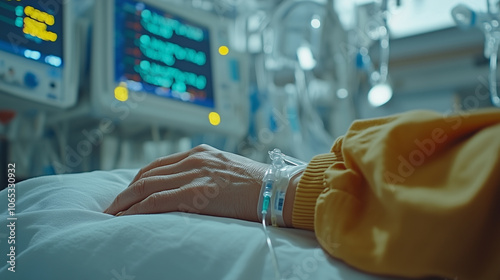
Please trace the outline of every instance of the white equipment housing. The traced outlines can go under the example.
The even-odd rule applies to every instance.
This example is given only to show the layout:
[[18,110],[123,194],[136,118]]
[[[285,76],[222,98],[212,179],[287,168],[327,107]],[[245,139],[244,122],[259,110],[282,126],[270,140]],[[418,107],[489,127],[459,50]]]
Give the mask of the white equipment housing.
[[89,1],[51,1],[1,1],[0,6],[0,15],[2,19],[0,23],[0,65],[0,98],[3,107],[14,109],[21,103],[32,101],[32,104],[42,104],[49,105],[54,108],[67,108],[73,106],[77,102],[80,68],[81,48],[78,42],[76,21],[83,10],[82,6]]

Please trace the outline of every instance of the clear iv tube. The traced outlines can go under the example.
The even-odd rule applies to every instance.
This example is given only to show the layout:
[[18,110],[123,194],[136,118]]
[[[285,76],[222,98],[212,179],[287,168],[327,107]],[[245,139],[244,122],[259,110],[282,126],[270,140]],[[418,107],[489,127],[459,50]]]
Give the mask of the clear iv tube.
[[295,166],[302,165],[306,165],[307,163],[298,159],[282,154],[282,157],[284,161],[289,163],[290,164]]
[[271,260],[273,264],[275,275],[276,280],[280,280],[281,279],[277,257],[272,244],[267,228],[266,222],[266,218],[269,207],[273,189],[273,186],[276,181],[276,173],[280,167],[284,164],[283,160],[285,155],[281,153],[280,149],[275,149],[269,153],[272,163],[270,167],[264,176],[264,185],[262,209],[261,212],[263,229],[266,236],[266,242],[269,248],[271,256]]
[[[488,40],[484,43],[490,45],[484,48],[491,47],[491,53],[489,53],[490,64],[489,67],[489,78],[490,92],[491,100],[494,106],[500,107],[500,98],[498,94],[497,87],[497,79],[498,53],[500,41],[500,34],[498,31],[494,31],[488,30],[486,36]],[[489,14],[492,15],[498,16],[499,10],[499,4],[498,0],[486,0]]]
[[277,259],[276,254],[273,247],[269,234],[267,230],[266,222],[265,218],[267,213],[263,212],[262,215],[262,221],[263,229],[265,233],[266,237],[266,241],[269,248],[274,269],[275,273],[275,276],[276,280],[280,280],[281,278]]
[[[380,58],[381,56],[380,63],[380,77],[379,82],[381,83],[385,83],[387,82],[388,74],[389,52],[389,40],[388,35],[384,35],[382,39],[380,41],[381,53]],[[388,30],[385,31],[388,32]]]
[[387,21],[387,13],[388,9],[387,4],[387,0],[384,0],[382,3],[381,10],[383,22],[383,26],[381,28],[385,28],[382,38],[380,38],[380,76],[379,83],[386,83],[388,78],[389,51],[389,33]]
[[490,55],[490,67],[489,78],[490,90],[491,100],[494,106],[499,107],[500,107],[500,98],[497,91],[497,62],[498,56],[499,42],[500,38],[495,38],[493,37],[489,40],[492,40],[493,47],[492,52]]

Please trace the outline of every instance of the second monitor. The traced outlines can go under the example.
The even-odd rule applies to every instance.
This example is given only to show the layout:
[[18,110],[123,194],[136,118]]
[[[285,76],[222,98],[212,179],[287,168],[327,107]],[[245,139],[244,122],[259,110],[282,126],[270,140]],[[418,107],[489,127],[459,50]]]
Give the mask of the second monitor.
[[247,132],[248,118],[248,103],[245,58],[228,50],[228,27],[225,22],[202,11],[189,10],[161,2],[124,0],[108,0],[97,3],[93,55],[93,65],[92,102],[95,111],[125,123],[129,122],[148,123],[181,128],[186,130],[221,133],[231,135],[240,136]]

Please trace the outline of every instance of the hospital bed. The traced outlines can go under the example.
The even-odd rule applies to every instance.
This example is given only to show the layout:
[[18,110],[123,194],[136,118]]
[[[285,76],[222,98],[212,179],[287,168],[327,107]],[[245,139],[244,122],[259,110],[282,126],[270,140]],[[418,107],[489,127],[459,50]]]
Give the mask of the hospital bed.
[[[117,280],[170,279],[274,279],[274,270],[261,225],[253,222],[225,218],[183,213],[170,213],[116,217],[102,212],[123,189],[127,187],[138,170],[116,170],[40,177],[17,183],[15,189],[15,216],[8,216],[7,189],[0,192],[1,222],[9,224],[8,218],[16,217],[14,233],[5,230],[6,226],[2,225],[0,240],[1,256],[0,279],[96,279]],[[282,279],[378,280],[391,278],[368,275],[330,257],[321,249],[312,232],[285,228],[269,228],[279,262]],[[6,254],[9,250],[8,237],[13,234],[15,239],[15,272],[11,272]]]
[[[90,118],[99,123],[99,130],[78,127],[73,135],[86,135],[85,139],[70,139],[71,133],[59,133],[68,137],[60,143],[63,151],[74,144],[88,143],[90,149],[99,147],[104,136],[115,137],[111,124],[122,123],[124,127],[152,126],[153,138],[159,138],[159,125],[168,124],[171,128],[225,134],[238,138],[245,136],[248,131],[250,104],[246,94],[250,77],[248,59],[235,48],[228,53],[219,51],[231,45],[230,34],[220,16],[210,20],[206,12],[174,7],[165,1],[108,0],[102,1],[4,1],[2,6],[13,22],[25,11],[27,17],[46,17],[54,21],[49,29],[61,39],[56,42],[46,41],[18,48],[7,37],[13,34],[23,39],[25,30],[17,25],[1,26],[0,40],[4,45],[0,74],[6,77],[0,86],[0,107],[30,111],[39,107],[26,102],[30,101],[54,107],[47,111],[57,116],[48,119],[49,124]],[[254,222],[184,213],[171,213],[114,217],[102,212],[128,184],[138,170],[115,170],[39,177],[17,183],[15,189],[15,203],[8,201],[8,190],[0,191],[0,279],[93,279],[116,280],[176,279],[274,279],[274,268],[261,225]],[[393,278],[366,274],[328,256],[320,247],[313,232],[287,228],[269,228],[277,256],[282,279],[376,280]],[[205,34],[197,54],[201,68],[171,70],[182,77],[198,77],[201,83],[177,85],[178,91],[166,91],[164,84],[153,79],[154,88],[136,75],[141,74],[150,79],[167,68],[160,68],[153,43],[167,45],[166,36],[153,36],[146,29],[153,30],[157,24],[166,27],[179,26],[195,31],[189,39],[196,39],[196,34]],[[338,80],[338,102],[348,97],[349,71],[340,70]],[[425,85],[428,92],[431,82],[421,82],[406,72],[411,82],[403,81],[403,85],[415,91],[422,91],[417,86]],[[277,123],[277,119],[266,119],[286,104],[276,104],[263,111],[262,123]],[[257,13],[257,26],[253,32],[264,32],[267,23],[285,26],[278,16],[274,21],[260,19]],[[25,161],[54,161],[47,147]],[[421,71],[430,74],[428,68],[437,69],[452,78],[452,87],[459,80],[454,72],[442,71],[433,64]],[[176,48],[192,52],[194,43],[188,40],[186,44],[174,42]],[[440,88],[444,83],[440,75],[431,75],[434,81],[433,88]],[[195,86],[197,95],[186,96],[185,86]],[[15,138],[20,150],[37,151]],[[33,147],[41,147],[39,139],[28,134]],[[90,69],[89,86],[84,78],[87,62]],[[458,69],[455,58],[447,53],[446,58],[454,61],[449,68]],[[35,122],[39,128],[46,118],[45,112]],[[252,57],[265,47],[259,40],[257,50],[252,50]],[[430,59],[408,59],[408,50],[404,48],[405,62]],[[135,47],[136,38],[142,38],[143,49]],[[51,10],[43,6],[49,3],[62,3]],[[286,123],[295,124],[295,115],[290,113]],[[57,110],[78,107],[68,115]],[[462,9],[455,15],[472,14],[470,10]],[[282,6],[282,16],[290,14],[287,6]],[[317,24],[308,34],[320,34]],[[263,92],[275,92],[271,86],[265,85]],[[335,61],[339,68],[354,67]],[[422,48],[412,41],[411,45],[420,53]],[[270,69],[256,70],[266,77]],[[335,48],[339,54],[344,45],[337,43]],[[306,70],[296,68],[294,77]],[[465,74],[476,82],[478,75]],[[262,51],[262,62],[270,60]],[[44,140],[52,141],[52,130]],[[299,111],[294,107],[286,107],[289,112]],[[262,131],[276,130],[262,125]],[[141,58],[140,67],[131,65]],[[92,36],[88,35],[89,25],[93,26]],[[354,55],[362,46],[354,45]],[[362,66],[372,71],[371,63]],[[331,59],[340,57],[326,52]],[[166,78],[169,85],[172,78],[170,74]],[[40,170],[53,170],[43,165]],[[303,23],[290,16],[294,23]],[[78,96],[79,88],[86,95]],[[323,34],[332,35],[328,28]],[[296,94],[293,88],[287,95]],[[386,32],[383,39],[387,46]],[[92,44],[92,51],[85,48]],[[274,36],[277,43],[281,37]],[[275,67],[281,63],[277,58]],[[124,51],[136,48],[130,53]]]

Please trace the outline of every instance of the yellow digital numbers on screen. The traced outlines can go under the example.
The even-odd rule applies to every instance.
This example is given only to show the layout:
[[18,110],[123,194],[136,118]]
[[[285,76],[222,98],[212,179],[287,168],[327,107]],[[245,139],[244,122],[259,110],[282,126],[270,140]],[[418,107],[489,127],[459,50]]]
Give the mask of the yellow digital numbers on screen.
[[30,17],[40,22],[45,23],[50,26],[54,25],[55,21],[54,16],[47,13],[34,8],[35,7],[30,6],[26,6],[24,10],[25,14]]
[[57,34],[53,32],[47,30],[47,26],[52,26],[55,22],[54,16],[47,13],[39,10],[31,6],[25,6],[24,13],[26,16],[23,21],[24,25],[23,32],[30,35],[41,39],[45,41],[50,41],[55,42],[57,39]]

